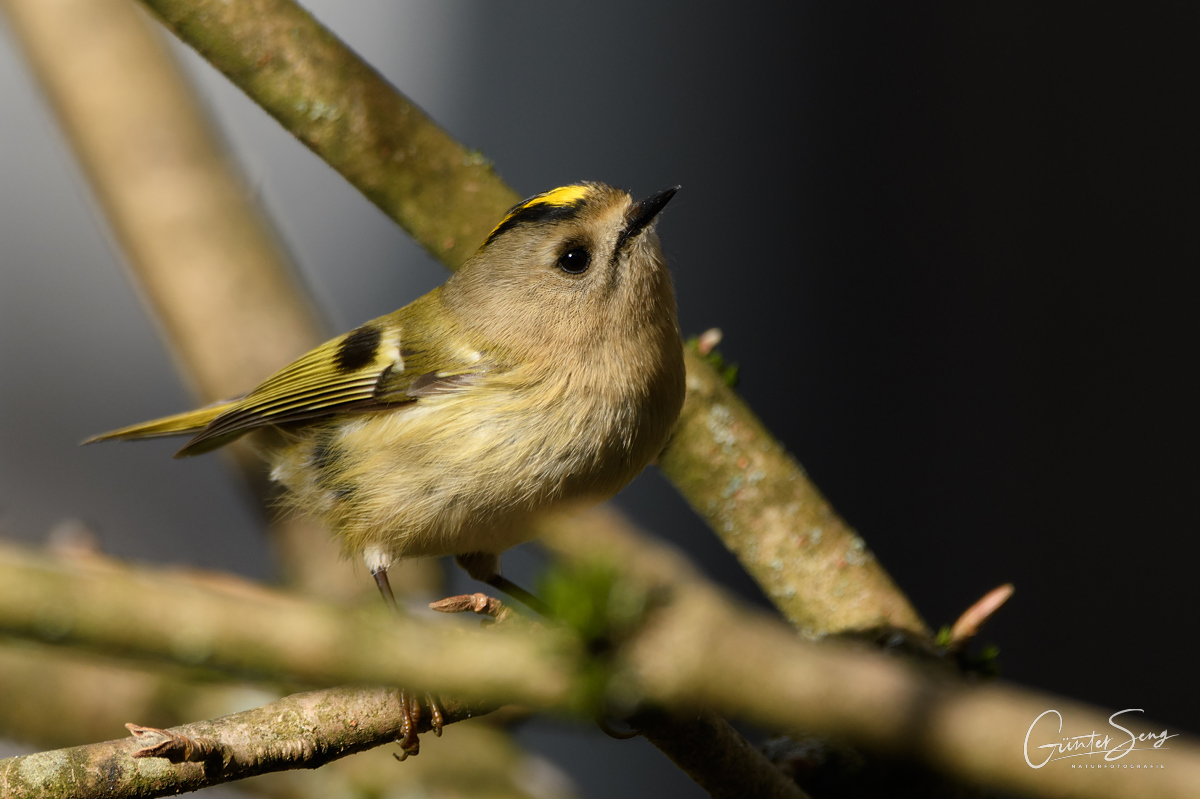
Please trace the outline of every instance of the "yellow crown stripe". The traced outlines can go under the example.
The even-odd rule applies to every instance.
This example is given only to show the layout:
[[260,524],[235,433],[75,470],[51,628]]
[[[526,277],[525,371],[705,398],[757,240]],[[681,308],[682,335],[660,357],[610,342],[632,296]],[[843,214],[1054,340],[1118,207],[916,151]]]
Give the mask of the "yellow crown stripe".
[[526,205],[541,204],[560,206],[573,204],[587,197],[591,192],[591,187],[584,185],[576,184],[561,187],[551,190],[530,200]]
[[592,191],[592,187],[585,184],[573,184],[553,189],[535,196],[518,205],[505,215],[497,225],[489,234],[488,240],[513,217],[530,208],[537,206],[546,205],[559,207],[572,205],[588,197]]

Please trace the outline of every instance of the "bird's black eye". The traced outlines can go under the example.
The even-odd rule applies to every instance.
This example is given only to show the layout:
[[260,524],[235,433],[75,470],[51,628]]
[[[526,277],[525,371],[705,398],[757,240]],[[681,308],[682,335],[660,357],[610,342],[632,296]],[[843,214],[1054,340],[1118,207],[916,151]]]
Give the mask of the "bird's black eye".
[[557,266],[565,272],[576,275],[581,274],[587,270],[591,261],[591,255],[587,248],[583,247],[576,247],[567,251],[560,256],[557,262]]

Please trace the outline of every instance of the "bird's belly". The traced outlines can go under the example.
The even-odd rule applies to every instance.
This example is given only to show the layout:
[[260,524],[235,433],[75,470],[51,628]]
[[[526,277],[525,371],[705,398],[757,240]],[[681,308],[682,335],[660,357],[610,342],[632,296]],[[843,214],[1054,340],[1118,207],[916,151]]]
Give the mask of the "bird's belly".
[[282,452],[273,474],[288,487],[295,506],[320,516],[341,540],[348,554],[375,547],[397,558],[502,551],[533,536],[529,516],[565,504],[585,504],[606,499],[639,473],[649,456],[638,459],[627,451],[636,436],[620,428],[618,414],[588,398],[563,401],[549,408],[513,394],[476,392],[444,395],[387,412],[342,417],[304,431],[298,443]]

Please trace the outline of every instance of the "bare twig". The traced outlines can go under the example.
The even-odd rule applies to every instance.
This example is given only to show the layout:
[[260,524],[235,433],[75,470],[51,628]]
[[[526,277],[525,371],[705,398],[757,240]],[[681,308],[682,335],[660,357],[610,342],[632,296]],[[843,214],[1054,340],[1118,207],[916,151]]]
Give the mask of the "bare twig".
[[152,727],[146,727],[127,722],[126,727],[135,739],[143,747],[131,753],[133,758],[163,758],[173,763],[194,762],[203,762],[223,757],[226,753],[222,743],[206,738],[193,738],[185,734]]
[[963,613],[950,630],[949,650],[953,652],[961,651],[980,631],[991,618],[1011,597],[1015,590],[1013,584],[1004,584],[987,593]]

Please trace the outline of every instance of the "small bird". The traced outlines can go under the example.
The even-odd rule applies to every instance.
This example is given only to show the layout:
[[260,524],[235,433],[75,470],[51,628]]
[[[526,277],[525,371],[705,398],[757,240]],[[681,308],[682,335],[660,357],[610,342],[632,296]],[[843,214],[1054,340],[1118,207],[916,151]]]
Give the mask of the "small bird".
[[399,310],[366,323],[300,357],[241,398],[99,435],[87,441],[193,435],[175,457],[201,455],[254,431],[275,480],[286,488],[283,503],[322,520],[340,541],[346,555],[361,555],[388,603],[395,607],[386,571],[396,559],[453,554],[472,577],[536,606],[538,600],[500,575],[499,553],[531,537],[530,517],[547,510],[603,501],[629,483],[664,447],[683,403],[685,378],[675,298],[654,226],[657,217],[679,188],[673,187],[640,201],[605,184],[585,182],[537,194],[509,210],[476,253],[446,283]]

